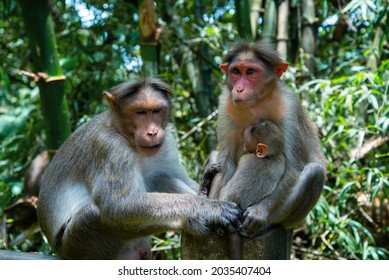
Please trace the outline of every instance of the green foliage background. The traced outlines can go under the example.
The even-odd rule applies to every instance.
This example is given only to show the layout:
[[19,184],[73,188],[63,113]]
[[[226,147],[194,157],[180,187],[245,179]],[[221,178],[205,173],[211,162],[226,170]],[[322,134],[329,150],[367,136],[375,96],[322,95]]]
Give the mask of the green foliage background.
[[[291,66],[285,76],[286,81],[300,97],[321,132],[324,151],[328,161],[328,178],[322,197],[295,235],[294,257],[309,259],[389,259],[389,222],[388,141],[370,151],[361,158],[353,157],[351,152],[371,140],[388,137],[389,116],[388,95],[389,81],[388,4],[386,0],[353,0],[339,8],[328,0],[318,0],[316,6],[318,19],[317,32],[316,72],[314,76],[303,66],[307,56],[301,49],[295,57],[288,58]],[[131,1],[114,0],[106,1],[70,1],[52,1],[52,16],[55,23],[61,66],[66,77],[66,95],[70,107],[72,130],[107,108],[102,99],[102,91],[140,74],[139,20],[138,7]],[[235,25],[233,1],[204,0],[204,26],[198,25],[193,12],[193,1],[175,1],[175,13],[186,36],[177,36],[173,25],[164,21],[164,1],[156,1],[156,10],[164,29],[161,40],[160,75],[175,88],[173,121],[176,127],[183,160],[191,176],[199,181],[208,154],[206,144],[216,125],[216,117],[206,122],[210,126],[200,126],[190,135],[185,134],[201,121],[189,79],[184,67],[180,46],[188,46],[194,58],[211,65],[214,97],[219,95],[223,77],[217,67],[226,49],[238,36]],[[25,170],[35,156],[45,149],[45,137],[37,85],[27,77],[20,74],[20,70],[31,71],[31,61],[20,9],[16,1],[3,0],[0,5],[0,117],[0,214],[22,195]],[[170,232],[153,238],[155,246],[154,258],[179,259],[179,234]],[[39,232],[11,250],[50,252],[44,236]],[[347,17],[347,30],[339,41],[333,38],[337,27],[335,18]],[[21,231],[11,218],[4,222],[8,230],[8,239],[13,240]],[[211,50],[208,57],[200,56],[200,42],[206,42]],[[89,20],[80,16],[80,7],[93,11],[94,17]],[[373,45],[375,32],[379,27],[384,31],[377,48]],[[368,67],[373,53],[379,60],[376,68]]]

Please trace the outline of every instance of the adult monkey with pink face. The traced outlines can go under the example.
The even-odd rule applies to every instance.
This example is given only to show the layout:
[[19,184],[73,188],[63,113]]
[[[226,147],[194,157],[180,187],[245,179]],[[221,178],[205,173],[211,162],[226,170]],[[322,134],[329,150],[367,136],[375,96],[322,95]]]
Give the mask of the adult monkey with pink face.
[[[218,137],[219,141],[219,154],[217,160],[221,167],[221,172],[216,176],[209,193],[209,198],[219,198],[222,191],[234,178],[239,160],[243,154],[243,133],[246,128],[261,120],[268,120],[279,126],[284,137],[284,145],[283,149],[286,161],[284,174],[276,189],[258,203],[243,209],[245,219],[239,233],[245,236],[255,236],[272,227],[279,226],[289,229],[302,221],[319,198],[324,183],[326,163],[321,147],[317,129],[307,115],[300,103],[297,96],[279,79],[289,66],[280,59],[276,51],[262,44],[257,43],[237,42],[226,55],[220,68],[226,73],[226,84],[219,101]],[[184,258],[208,258],[204,255],[191,253],[184,249]],[[224,250],[219,254],[213,254],[214,258],[228,258],[228,251]],[[272,177],[263,176],[261,185],[266,185],[266,180]],[[243,253],[243,258],[256,258],[255,252],[249,257]],[[254,223],[256,232],[249,231],[247,227],[253,228]],[[229,197],[228,193],[223,192],[223,197]],[[245,193],[245,197],[252,198],[250,194]],[[248,200],[243,204],[250,204]],[[275,174],[280,171],[274,170]]]

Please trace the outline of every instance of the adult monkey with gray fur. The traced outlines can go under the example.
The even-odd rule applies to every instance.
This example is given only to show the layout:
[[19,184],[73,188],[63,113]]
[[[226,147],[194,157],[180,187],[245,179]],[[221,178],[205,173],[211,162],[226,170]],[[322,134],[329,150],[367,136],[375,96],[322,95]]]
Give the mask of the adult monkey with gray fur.
[[169,98],[172,94],[170,87],[161,81],[153,79],[141,79],[136,81],[124,83],[104,93],[112,109],[97,116],[76,130],[58,151],[45,172],[40,192],[38,206],[38,216],[42,229],[54,250],[62,257],[72,259],[150,259],[150,247],[147,236],[156,233],[169,230],[184,229],[195,234],[206,234],[212,224],[224,225],[232,231],[241,224],[239,220],[242,211],[232,202],[213,200],[197,196],[195,191],[197,184],[189,178],[179,159],[178,152],[172,134],[167,128],[170,107]]
[[[209,194],[209,198],[219,198],[222,190],[234,176],[238,162],[243,153],[243,131],[249,126],[260,120],[268,120],[277,124],[285,138],[284,149],[286,160],[285,170],[289,171],[283,177],[277,188],[258,205],[248,207],[244,212],[245,219],[241,231],[244,236],[249,221],[255,221],[258,233],[272,226],[280,225],[288,230],[303,220],[320,196],[324,182],[326,163],[321,147],[317,129],[307,115],[300,103],[297,96],[279,79],[289,66],[282,61],[274,50],[262,44],[257,43],[237,42],[226,55],[223,63],[220,67],[226,74],[226,86],[219,100],[218,136],[219,142],[219,153],[217,161],[221,164],[221,173],[216,176]],[[198,252],[191,253],[184,249],[184,258],[208,258],[202,254],[204,248],[199,248]],[[183,243],[190,245],[190,233],[188,239],[185,232]],[[216,254],[212,253],[214,258],[225,258],[224,253]],[[301,174],[295,179],[292,174]],[[215,245],[212,249],[217,250],[219,246]],[[196,246],[190,246],[193,251]]]

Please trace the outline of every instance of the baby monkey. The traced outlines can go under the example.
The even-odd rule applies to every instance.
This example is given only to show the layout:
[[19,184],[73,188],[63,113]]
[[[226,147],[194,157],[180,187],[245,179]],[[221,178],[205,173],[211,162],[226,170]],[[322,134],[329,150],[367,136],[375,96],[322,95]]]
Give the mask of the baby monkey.
[[[238,167],[230,181],[222,189],[220,193],[220,199],[234,202],[244,211],[244,222],[239,232],[242,236],[252,237],[258,235],[262,228],[266,228],[265,221],[260,219],[260,203],[262,199],[272,194],[275,190],[285,172],[286,159],[284,153],[284,137],[279,127],[273,122],[266,120],[261,120],[250,126],[245,129],[243,135],[244,144],[243,149],[244,153],[239,160]],[[200,195],[207,195],[209,192],[209,182],[220,169],[219,164],[212,164],[207,169],[204,175],[203,183],[200,190]],[[242,255],[241,250],[241,238],[239,233],[230,234],[230,255],[231,259],[241,259]]]
[[[228,183],[221,191],[220,199],[225,200],[234,201],[244,212],[244,223],[239,233],[245,236],[255,236],[261,228],[267,228],[263,226],[264,221],[260,220],[260,203],[262,199],[272,194],[276,188],[285,172],[286,159],[284,153],[284,137],[279,127],[273,122],[266,120],[261,120],[245,129],[243,135],[244,143],[243,147],[244,153],[238,163],[239,166],[231,179]],[[230,255],[231,259],[241,259],[242,255],[241,248],[241,238],[239,234],[235,233],[230,235]]]
[[[273,122],[266,120],[261,120],[250,126],[245,129],[243,135],[244,142],[243,147],[244,153],[239,160],[237,169],[231,179],[221,191],[220,199],[233,201],[244,210],[257,204],[264,198],[273,192],[284,174],[286,159],[283,152],[284,148],[284,137],[279,127]],[[243,224],[243,230],[248,233],[254,233],[256,228],[256,221],[251,219]]]

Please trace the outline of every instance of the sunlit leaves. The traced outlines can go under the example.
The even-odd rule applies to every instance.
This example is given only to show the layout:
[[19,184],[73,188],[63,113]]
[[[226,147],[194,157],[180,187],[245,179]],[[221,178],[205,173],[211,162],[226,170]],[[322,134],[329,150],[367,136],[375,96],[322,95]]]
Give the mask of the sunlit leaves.
[[321,199],[309,216],[307,221],[316,241],[322,244],[320,248],[325,252],[329,251],[340,257],[356,259],[377,259],[389,257],[389,252],[383,248],[377,248],[375,242],[375,222],[371,219],[372,200],[378,198],[382,200],[389,197],[388,170],[388,154],[383,147],[376,147],[361,158],[355,157],[352,152],[358,151],[368,140],[387,135],[389,105],[387,101],[387,82],[381,79],[383,70],[385,74],[388,69],[371,72],[365,70],[348,75],[338,76],[331,80],[313,80],[301,86],[301,91],[309,91],[308,95],[313,96],[315,105],[310,105],[311,107],[320,106],[322,123],[321,128],[323,135],[322,141],[329,164],[328,168],[329,172],[327,186]]

